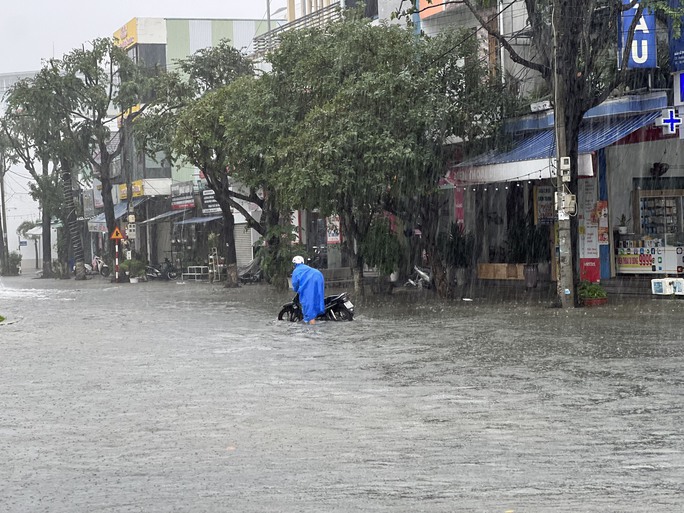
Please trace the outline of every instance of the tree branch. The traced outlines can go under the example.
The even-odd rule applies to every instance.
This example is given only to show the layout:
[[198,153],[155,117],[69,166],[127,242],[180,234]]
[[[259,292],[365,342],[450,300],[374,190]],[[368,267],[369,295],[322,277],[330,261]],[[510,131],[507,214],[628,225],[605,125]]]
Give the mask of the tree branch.
[[[526,59],[519,55],[505,38],[498,30],[491,28],[490,22],[502,13],[497,11],[496,15],[487,20],[480,14],[477,8],[473,5],[472,0],[462,0],[458,2],[448,2],[451,3],[463,3],[470,11],[480,24],[483,29],[490,35],[496,39],[507,51],[512,61],[533,70],[538,71],[541,75],[545,77],[550,73],[550,69],[546,66]],[[514,4],[511,3],[507,8]]]

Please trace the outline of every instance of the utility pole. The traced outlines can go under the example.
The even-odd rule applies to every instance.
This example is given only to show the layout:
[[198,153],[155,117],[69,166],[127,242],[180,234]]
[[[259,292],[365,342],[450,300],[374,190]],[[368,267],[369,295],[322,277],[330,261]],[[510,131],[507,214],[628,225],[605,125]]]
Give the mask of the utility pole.
[[559,303],[562,308],[574,307],[574,293],[573,260],[570,215],[574,213],[575,205],[574,197],[567,190],[566,184],[570,179],[571,173],[567,147],[565,119],[566,115],[566,92],[564,76],[560,72],[559,66],[565,66],[563,62],[559,62],[559,44],[558,31],[563,29],[562,11],[555,4],[552,15],[553,42],[554,104],[554,121],[556,148],[556,190],[555,199],[558,222],[558,238],[557,242],[559,250],[557,257],[557,291]]

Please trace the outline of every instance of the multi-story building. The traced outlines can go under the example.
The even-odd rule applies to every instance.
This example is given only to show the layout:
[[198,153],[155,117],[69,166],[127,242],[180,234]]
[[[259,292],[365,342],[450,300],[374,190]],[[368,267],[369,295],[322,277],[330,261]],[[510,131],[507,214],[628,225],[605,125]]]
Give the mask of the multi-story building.
[[[682,119],[671,99],[678,94],[684,104],[684,87],[672,89],[665,83],[653,85],[642,83],[637,91],[621,88],[607,101],[586,113],[580,133],[577,209],[580,227],[579,251],[581,276],[587,279],[609,278],[617,273],[684,273],[684,216],[684,182],[681,145]],[[531,213],[536,224],[553,224],[555,216],[554,194],[556,172],[553,103],[539,74],[513,61],[497,40],[480,28],[477,33],[481,40],[482,56],[507,85],[522,98],[530,98],[530,114],[507,124],[514,147],[496,150],[467,162],[455,163],[448,175],[451,217],[479,234],[480,262],[504,265],[500,279],[522,277],[506,268],[510,228]],[[483,2],[481,13],[522,58],[533,61],[535,55],[524,2],[500,0],[496,2]],[[254,48],[263,51],[278,44],[278,35],[287,30],[317,26],[339,18],[340,8],[351,5],[350,1],[291,0],[288,5],[288,23],[256,40]],[[460,3],[419,0],[419,12],[413,19],[416,28],[430,36],[459,27],[479,28],[479,21]],[[379,0],[367,4],[376,10],[375,17],[386,22],[402,22],[390,19],[393,13],[407,5],[399,0]],[[618,233],[616,220],[623,217],[628,220],[627,235]],[[664,45],[667,31],[660,27],[660,43]],[[648,24],[650,33],[657,31],[654,17]],[[680,72],[675,74],[675,84],[684,83]],[[552,260],[553,246],[551,242],[548,257]]]
[[[130,225],[125,218],[123,226],[135,241],[134,247],[151,261],[159,262],[174,254],[180,254],[189,246],[196,247],[199,240],[206,240],[208,227],[221,220],[205,189],[200,170],[181,163],[172,165],[160,154],[153,158],[136,148],[133,138],[129,137],[120,157],[113,162],[112,173],[114,186],[115,217],[122,218],[128,211],[128,184],[131,184],[136,223]],[[255,36],[267,32],[269,25],[266,20],[246,19],[182,19],[136,17],[114,32],[115,43],[125,50],[132,60],[147,67],[173,71],[177,61],[186,58],[201,49],[216,45],[223,40],[229,40],[234,47],[248,53]],[[97,234],[92,243],[93,252],[99,251],[107,237],[104,214],[95,215],[103,205],[96,186],[92,190],[84,192],[84,208],[90,233]],[[238,265],[246,264],[252,257],[252,246],[257,237],[253,231],[245,229],[245,220],[236,212],[236,239],[238,246]],[[279,18],[270,20],[270,27],[279,27],[285,20]],[[118,132],[112,136],[111,146],[117,145],[122,133]]]

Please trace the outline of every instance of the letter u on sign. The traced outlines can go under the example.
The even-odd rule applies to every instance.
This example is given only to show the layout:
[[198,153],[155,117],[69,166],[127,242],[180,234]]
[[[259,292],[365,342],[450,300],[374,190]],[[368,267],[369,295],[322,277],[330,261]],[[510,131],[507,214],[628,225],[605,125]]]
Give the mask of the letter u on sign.
[[[643,14],[637,21],[627,63],[627,68],[653,68],[657,67],[656,46],[655,16],[650,9],[644,9]],[[635,4],[632,8],[622,13],[620,21],[620,37],[618,47],[618,64],[622,65],[622,54],[626,44],[630,29],[635,18],[639,4]],[[624,5],[630,4],[630,0],[623,0]]]

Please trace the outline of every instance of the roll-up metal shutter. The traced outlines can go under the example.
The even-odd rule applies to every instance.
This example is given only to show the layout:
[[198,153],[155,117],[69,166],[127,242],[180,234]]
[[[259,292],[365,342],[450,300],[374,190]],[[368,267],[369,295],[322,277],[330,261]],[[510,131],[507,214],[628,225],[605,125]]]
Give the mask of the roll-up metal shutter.
[[236,224],[234,230],[235,241],[236,247],[237,265],[242,266],[246,265],[253,259],[252,240],[251,230],[247,228],[247,224]]

